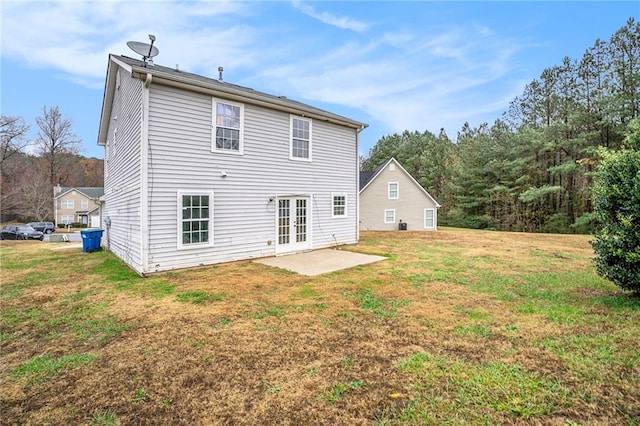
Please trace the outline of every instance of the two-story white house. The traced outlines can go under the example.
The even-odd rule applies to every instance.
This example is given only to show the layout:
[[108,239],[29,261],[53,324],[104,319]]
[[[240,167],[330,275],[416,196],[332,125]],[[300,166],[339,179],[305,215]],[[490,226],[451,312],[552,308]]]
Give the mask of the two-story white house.
[[105,149],[105,191],[102,215],[105,246],[140,274],[245,259],[278,255],[345,244],[355,244],[358,240],[358,137],[365,124],[279,96],[275,96],[225,82],[117,55],[109,55],[98,141]]

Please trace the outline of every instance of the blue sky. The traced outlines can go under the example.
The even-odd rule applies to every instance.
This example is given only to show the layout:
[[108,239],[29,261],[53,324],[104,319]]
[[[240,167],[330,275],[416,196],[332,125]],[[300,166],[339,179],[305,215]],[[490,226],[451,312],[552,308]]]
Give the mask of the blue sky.
[[160,52],[155,63],[217,78],[217,67],[223,65],[225,81],[288,97],[371,125],[361,135],[360,153],[365,155],[381,136],[409,130],[438,132],[443,127],[452,139],[466,121],[475,126],[498,119],[514,97],[521,94],[525,85],[539,76],[543,69],[560,63],[564,55],[578,60],[597,38],[606,40],[630,18],[640,19],[640,1],[611,2],[535,2],[329,1],[321,2],[279,1],[257,2],[188,1],[73,1],[39,2],[3,0],[0,4],[1,47],[0,108],[2,115],[21,116],[32,126],[31,138],[36,138],[35,119],[45,107],[58,106],[82,141],[82,155],[103,158],[103,148],[96,143],[108,53],[139,57],[126,46],[126,40],[148,41],[148,34],[154,34]]

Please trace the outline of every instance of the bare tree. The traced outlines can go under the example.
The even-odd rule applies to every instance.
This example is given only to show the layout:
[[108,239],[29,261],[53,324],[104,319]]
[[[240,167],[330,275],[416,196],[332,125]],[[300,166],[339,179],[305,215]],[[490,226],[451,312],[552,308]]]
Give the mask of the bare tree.
[[63,117],[57,106],[49,108],[45,106],[43,109],[43,115],[36,118],[36,123],[39,128],[38,137],[34,143],[36,151],[41,157],[46,160],[48,168],[49,182],[51,186],[59,183],[64,185],[65,181],[64,173],[65,167],[73,167],[73,164],[65,164],[65,159],[71,158],[68,154],[79,154],[80,142],[77,136],[72,130],[72,123],[70,119]]
[[22,117],[15,117],[2,115],[0,118],[0,168],[4,167],[6,160],[16,153],[21,152],[29,143],[26,138],[29,127],[24,121]]

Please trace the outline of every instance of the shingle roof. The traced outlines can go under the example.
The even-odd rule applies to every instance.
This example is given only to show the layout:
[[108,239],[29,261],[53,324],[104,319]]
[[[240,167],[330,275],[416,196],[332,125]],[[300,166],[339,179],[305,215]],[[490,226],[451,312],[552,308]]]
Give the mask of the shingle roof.
[[370,180],[374,178],[380,171],[390,160],[388,160],[381,164],[372,171],[360,171],[360,181],[359,190],[361,190],[368,184]]
[[337,114],[332,113],[288,98],[284,96],[278,96],[269,94],[245,87],[203,76],[159,65],[149,65],[140,60],[121,55],[110,55],[117,59],[134,68],[138,72],[150,73],[154,76],[163,77],[168,79],[215,90],[226,91],[231,91],[238,95],[257,100],[303,112],[314,114],[338,121],[349,125],[356,128],[366,128],[368,125]]
[[62,187],[60,192],[54,197],[57,198],[65,194],[74,189],[80,192],[89,198],[96,199],[103,195],[104,195],[104,187]]

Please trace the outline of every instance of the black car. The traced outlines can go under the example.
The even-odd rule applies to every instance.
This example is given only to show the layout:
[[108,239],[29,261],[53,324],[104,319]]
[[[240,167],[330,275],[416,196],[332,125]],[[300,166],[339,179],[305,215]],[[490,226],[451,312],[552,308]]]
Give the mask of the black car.
[[55,225],[51,222],[30,222],[32,223],[28,223],[24,226],[29,226],[33,228],[38,231],[40,231],[46,234],[50,234],[54,232],[55,232]]
[[44,237],[44,233],[40,231],[37,231],[33,228],[29,226],[9,225],[3,228],[0,232],[0,239],[5,240],[26,240],[30,239],[43,241]]

